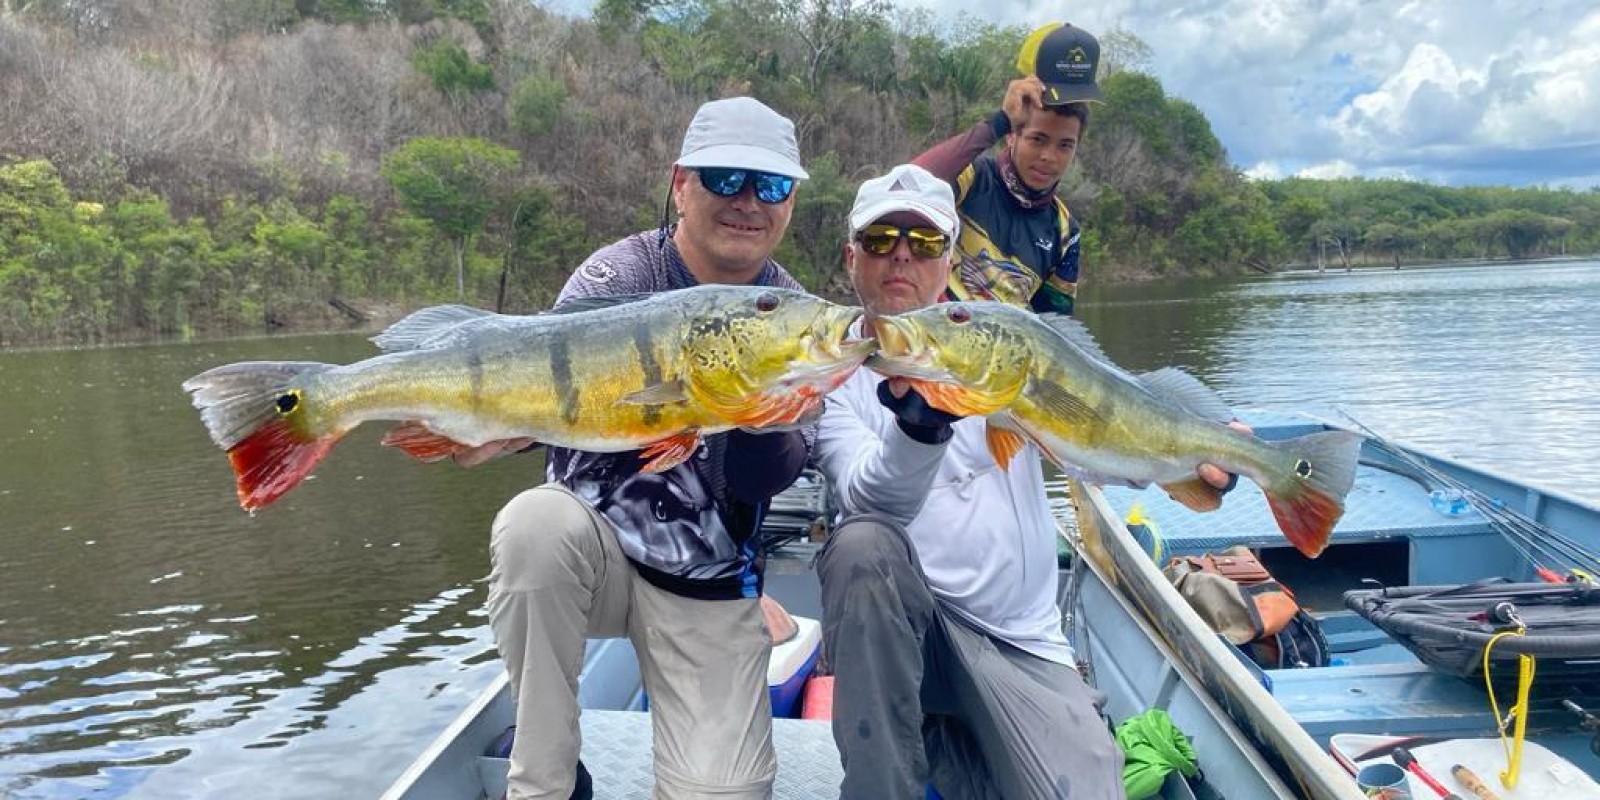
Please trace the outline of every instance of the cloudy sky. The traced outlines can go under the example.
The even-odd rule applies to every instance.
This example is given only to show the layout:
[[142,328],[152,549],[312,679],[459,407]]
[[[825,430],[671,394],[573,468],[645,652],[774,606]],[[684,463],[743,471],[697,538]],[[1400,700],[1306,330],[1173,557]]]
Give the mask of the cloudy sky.
[[[990,0],[982,5],[984,17],[999,23],[1033,25],[1060,19],[1100,34],[1120,26],[1139,37],[1153,49],[1150,67],[1170,93],[1194,102],[1204,111],[1235,164],[1258,176],[1392,176],[1451,184],[1546,184],[1584,188],[1600,185],[1600,4],[1592,0],[1481,0],[1477,2],[1396,2],[1268,0],[1096,0],[1089,2]],[[952,20],[971,0],[913,0]]]
[[[1150,67],[1170,94],[1192,101],[1205,112],[1234,163],[1255,176],[1397,177],[1455,185],[1547,185],[1586,188],[1600,185],[1600,3],[1595,0],[1326,0],[1093,0],[1087,3],[1053,0],[893,0],[900,7],[924,6],[950,26],[966,11],[994,23],[1031,26],[1065,20],[1098,34],[1122,27],[1152,48]],[[592,0],[544,0],[549,7],[586,14]]]

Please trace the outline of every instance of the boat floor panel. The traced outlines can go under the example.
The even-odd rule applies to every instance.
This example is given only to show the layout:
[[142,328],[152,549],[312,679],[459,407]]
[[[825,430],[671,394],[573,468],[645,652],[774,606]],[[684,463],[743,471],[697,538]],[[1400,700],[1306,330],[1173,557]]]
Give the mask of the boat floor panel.
[[[1410,664],[1375,664],[1271,671],[1273,697],[1317,740],[1324,742],[1333,734],[1348,733],[1441,736],[1490,736],[1495,729],[1487,694],[1482,686],[1458,677],[1442,674],[1418,662]],[[1529,720],[1531,730],[1570,726],[1571,715],[1559,710],[1554,699],[1535,701]],[[1502,711],[1512,698],[1500,696]]]
[[[583,738],[581,757],[594,782],[594,797],[598,800],[615,800],[650,797],[654,787],[651,718],[644,712],[583,709],[580,719]],[[772,797],[776,800],[814,800],[837,797],[842,776],[842,769],[829,722],[792,719],[774,719],[773,738],[779,766]],[[485,780],[492,785],[504,786],[505,760],[483,758],[499,781]]]

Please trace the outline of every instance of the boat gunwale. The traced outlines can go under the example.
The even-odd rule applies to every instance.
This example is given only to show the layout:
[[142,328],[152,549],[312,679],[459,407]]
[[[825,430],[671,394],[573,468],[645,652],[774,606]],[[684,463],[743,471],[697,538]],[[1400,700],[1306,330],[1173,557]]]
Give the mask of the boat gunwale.
[[[1069,485],[1080,513],[1078,520],[1085,555],[1103,576],[1111,576],[1110,587],[1132,604],[1159,635],[1160,642],[1167,646],[1175,662],[1195,673],[1204,693],[1249,741],[1254,739],[1256,754],[1270,764],[1269,752],[1279,754],[1283,764],[1279,777],[1299,789],[1299,797],[1333,800],[1365,800],[1357,784],[1243,666],[1162,574],[1148,555],[1137,545],[1100,489],[1073,479]],[[1186,648],[1179,645],[1178,637],[1198,648],[1209,663],[1204,665],[1222,686],[1213,686],[1200,665],[1185,657]],[[1215,694],[1219,692],[1246,707],[1243,714],[1248,726]]]

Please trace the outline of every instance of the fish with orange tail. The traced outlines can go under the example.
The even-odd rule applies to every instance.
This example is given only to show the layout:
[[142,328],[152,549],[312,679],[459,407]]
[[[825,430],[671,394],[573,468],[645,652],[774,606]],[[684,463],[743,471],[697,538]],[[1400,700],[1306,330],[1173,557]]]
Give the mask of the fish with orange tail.
[[848,330],[861,311],[796,291],[767,287],[708,285],[658,294],[577,300],[551,312],[529,316],[500,315],[464,306],[440,306],[417,311],[373,339],[385,353],[350,365],[297,362],[244,362],[217,367],[184,382],[214,442],[229,453],[241,506],[249,511],[267,505],[298,484],[347,432],[364,421],[400,421],[382,441],[424,461],[435,461],[492,441],[527,437],[549,445],[596,452],[638,451],[647,471],[665,471],[692,456],[702,436],[735,428],[757,430],[805,425],[820,416],[823,396],[848,378],[875,347],[874,341],[849,339]]
[[1211,510],[1221,505],[1221,491],[1195,476],[1197,466],[1206,462],[1251,479],[1261,487],[1280,528],[1291,545],[1313,558],[1325,548],[1353,483],[1362,437],[1347,431],[1327,431],[1284,441],[1265,441],[1226,425],[1233,415],[1220,398],[1193,377],[1173,367],[1135,376],[1111,363],[1076,319],[1057,315],[1041,315],[999,302],[944,303],[875,321],[879,350],[866,364],[882,374],[907,378],[932,406],[953,414],[987,417],[987,444],[1002,468],[1029,442],[1069,475],[1095,482],[1141,486],[1155,483],[1192,508]]

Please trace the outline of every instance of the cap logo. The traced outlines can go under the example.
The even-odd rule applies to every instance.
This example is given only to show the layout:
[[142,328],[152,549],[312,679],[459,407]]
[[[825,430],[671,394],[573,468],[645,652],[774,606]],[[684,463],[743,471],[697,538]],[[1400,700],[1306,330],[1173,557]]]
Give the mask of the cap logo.
[[908,192],[915,190],[905,182],[904,178],[897,178],[893,185],[890,187],[889,191],[894,192]]
[[1055,68],[1065,80],[1076,83],[1087,81],[1092,82],[1095,66],[1082,47],[1075,47],[1054,64]]

